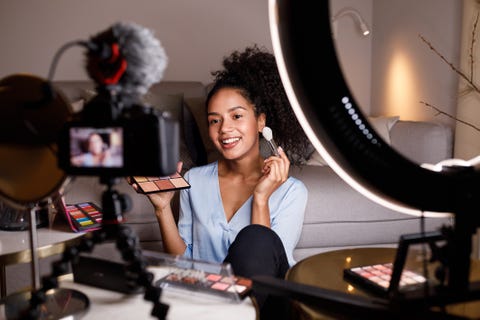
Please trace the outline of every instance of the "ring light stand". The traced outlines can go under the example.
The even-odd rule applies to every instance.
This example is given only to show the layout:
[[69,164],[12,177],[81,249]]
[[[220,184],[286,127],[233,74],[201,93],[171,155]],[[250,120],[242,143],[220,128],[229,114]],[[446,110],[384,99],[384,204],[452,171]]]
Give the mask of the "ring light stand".
[[[479,284],[469,282],[471,246],[472,237],[480,223],[480,171],[472,165],[463,166],[453,162],[439,163],[436,170],[426,169],[407,159],[395,151],[377,134],[359,108],[344,79],[336,54],[331,32],[329,1],[315,2],[287,0],[269,0],[270,28],[275,55],[284,86],[295,113],[311,142],[336,173],[352,187],[375,202],[403,213],[426,216],[438,216],[453,215],[455,223],[452,227],[442,229],[447,245],[443,248],[446,273],[446,283],[428,303],[444,305],[454,302],[467,301],[480,298]],[[272,287],[261,279],[256,280],[257,288]],[[368,309],[373,304],[362,300],[360,304]],[[311,43],[322,40],[319,51]],[[399,301],[387,301],[384,308],[388,308]],[[356,298],[351,297],[342,303],[351,304]],[[318,91],[318,82],[323,83],[322,92]],[[408,307],[410,301],[405,300],[400,303]]]

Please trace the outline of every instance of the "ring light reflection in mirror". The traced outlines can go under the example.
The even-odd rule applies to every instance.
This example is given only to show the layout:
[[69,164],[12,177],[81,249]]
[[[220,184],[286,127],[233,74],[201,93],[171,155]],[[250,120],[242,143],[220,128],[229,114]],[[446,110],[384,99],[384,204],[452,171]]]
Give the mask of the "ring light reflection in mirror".
[[[454,213],[477,208],[471,197],[478,184],[479,175],[473,167],[459,165],[453,161],[445,162],[446,169],[438,171],[439,166],[427,169],[409,160],[391,148],[374,130],[358,107],[346,84],[338,62],[332,38],[328,2],[322,2],[320,10],[307,3],[296,4],[291,1],[269,0],[269,19],[272,42],[282,80],[293,108],[298,119],[315,148],[338,175],[356,190],[377,203],[396,211],[416,216],[439,217],[450,216]],[[321,39],[321,53],[314,49],[312,39]],[[362,134],[366,130],[359,130],[358,119],[371,135]],[[318,83],[322,83],[322,92],[318,91]],[[455,166],[454,170],[447,170],[449,165]],[[356,121],[352,120],[351,113],[355,113]],[[471,174],[462,172],[473,168]]]

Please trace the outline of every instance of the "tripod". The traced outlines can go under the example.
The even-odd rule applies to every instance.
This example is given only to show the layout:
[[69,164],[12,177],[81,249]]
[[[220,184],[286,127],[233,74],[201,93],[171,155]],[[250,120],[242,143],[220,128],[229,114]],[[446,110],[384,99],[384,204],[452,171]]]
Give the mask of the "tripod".
[[80,244],[66,248],[62,255],[61,259],[52,263],[52,273],[48,276],[42,278],[42,287],[38,290],[32,292],[29,308],[21,319],[39,319],[41,316],[41,310],[40,306],[46,301],[46,295],[47,291],[58,287],[58,277],[68,271],[68,263],[76,264],[79,259],[80,252],[91,252],[96,245],[108,240],[115,240],[117,248],[126,264],[125,268],[127,280],[127,285],[133,288],[141,286],[145,288],[144,299],[150,301],[154,304],[151,315],[162,320],[166,318],[169,306],[160,301],[162,289],[152,284],[154,274],[146,270],[147,264],[143,257],[137,236],[131,228],[121,224],[124,220],[123,213],[127,209],[129,202],[127,197],[117,192],[113,187],[117,179],[110,177],[101,177],[100,182],[106,186],[106,190],[102,193],[102,207],[103,211],[102,228],[91,232],[83,237]]

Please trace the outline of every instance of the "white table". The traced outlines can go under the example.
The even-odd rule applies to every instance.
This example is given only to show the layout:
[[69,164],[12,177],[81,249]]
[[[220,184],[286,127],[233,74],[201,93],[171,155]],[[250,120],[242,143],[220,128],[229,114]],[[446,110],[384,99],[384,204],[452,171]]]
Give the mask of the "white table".
[[[0,231],[0,298],[6,297],[6,266],[19,263],[26,263],[31,261],[30,242],[29,231]],[[75,233],[69,229],[67,225],[59,224],[50,229],[48,228],[41,228],[37,229],[37,235],[38,243],[37,252],[39,258],[43,258],[63,252],[65,248],[78,242],[84,233]]]
[[[217,320],[234,320],[236,319],[241,320],[258,319],[257,311],[254,304],[251,299],[247,297],[239,302],[231,302],[213,297],[205,297],[189,294],[184,291],[167,290],[162,290],[161,301],[169,305],[167,320]],[[60,287],[74,289],[83,293],[89,298],[90,306],[83,318],[91,320],[119,319],[157,319],[149,314],[153,307],[153,303],[143,299],[143,294],[126,294],[75,283],[71,275],[66,277],[61,282]],[[153,270],[155,275],[156,280],[169,271],[157,269]]]

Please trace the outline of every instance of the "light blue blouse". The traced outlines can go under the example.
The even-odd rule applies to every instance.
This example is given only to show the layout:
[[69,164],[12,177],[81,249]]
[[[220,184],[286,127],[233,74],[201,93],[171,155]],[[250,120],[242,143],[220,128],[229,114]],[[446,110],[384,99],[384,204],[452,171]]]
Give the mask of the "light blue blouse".
[[[234,215],[228,223],[223,208],[218,179],[218,161],[206,165],[190,169],[184,176],[192,188],[180,190],[180,209],[178,226],[180,235],[187,246],[184,256],[192,259],[203,260],[221,263],[227,255],[229,246],[234,240],[239,231],[251,223],[251,217],[252,195]],[[278,235],[283,243],[290,266],[293,266],[296,262],[293,257],[293,251],[300,237],[302,229],[308,192],[302,181],[290,176],[270,197],[269,202],[271,221],[271,227]]]

